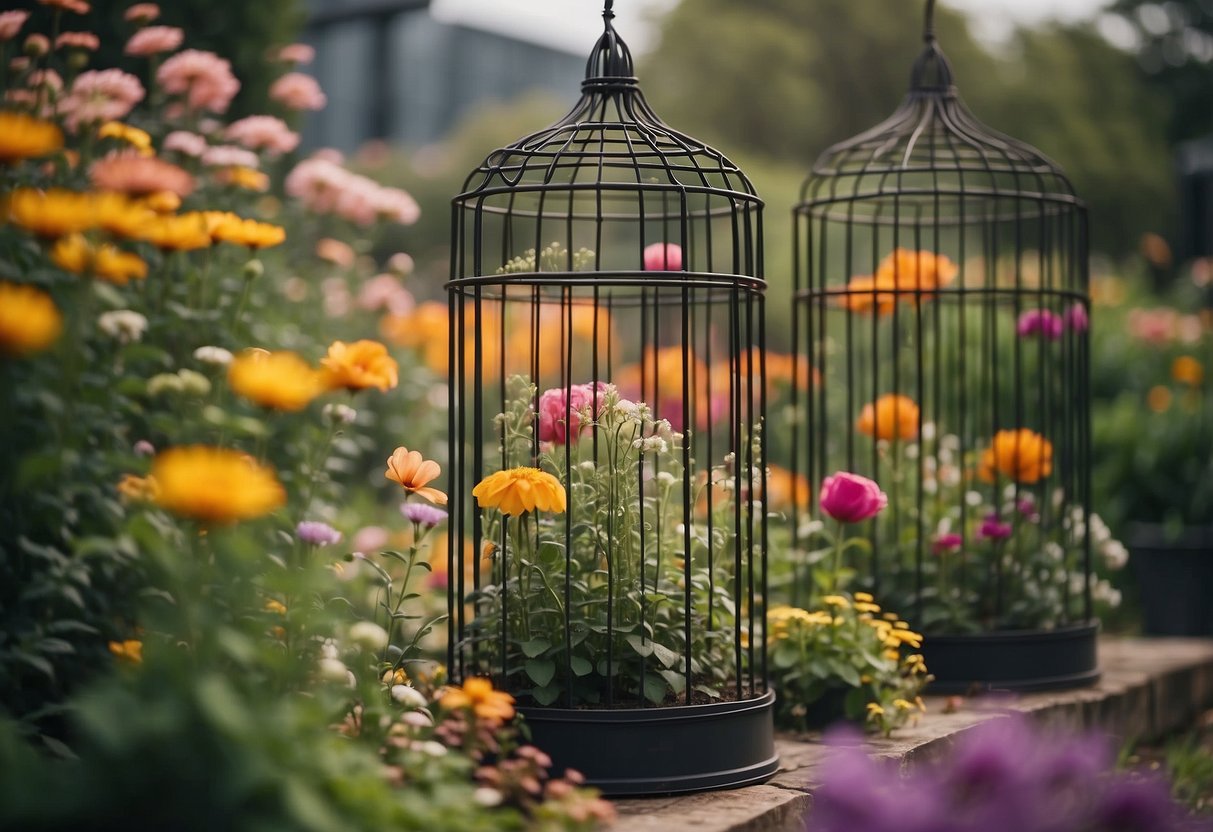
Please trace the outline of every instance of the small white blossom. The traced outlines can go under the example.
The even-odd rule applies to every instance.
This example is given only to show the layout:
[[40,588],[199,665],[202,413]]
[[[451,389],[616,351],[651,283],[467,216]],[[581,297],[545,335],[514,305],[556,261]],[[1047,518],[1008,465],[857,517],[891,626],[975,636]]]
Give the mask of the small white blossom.
[[485,807],[494,807],[500,805],[503,800],[502,793],[492,787],[482,786],[475,789],[473,793],[473,800],[479,805]]
[[102,332],[124,344],[138,342],[146,330],[148,325],[147,318],[141,314],[132,310],[116,310],[103,313],[98,318],[98,326]]
[[1044,552],[1051,560],[1059,562],[1063,560],[1065,555],[1064,550],[1057,542],[1050,541],[1045,543],[1043,548]]
[[322,415],[326,421],[333,425],[348,425],[353,423],[357,417],[357,411],[352,407],[343,403],[330,403],[325,405],[322,411]]
[[821,533],[825,528],[824,523],[820,520],[811,520],[801,524],[798,530],[798,537],[805,538]]
[[321,644],[320,653],[323,659],[337,659],[339,656],[338,648],[335,641],[331,639],[327,639]]
[[194,350],[193,357],[201,363],[219,366],[226,366],[230,364],[233,359],[233,354],[228,350],[219,346],[208,345],[201,346]]
[[936,427],[934,422],[924,422],[921,429],[921,438],[926,441],[934,440],[936,433]]
[[1110,539],[1099,549],[1106,567],[1112,570],[1120,570],[1125,566],[1128,560],[1129,553],[1125,546],[1119,541],[1114,539]]
[[327,681],[347,683],[349,671],[339,659],[326,657],[321,659],[318,664],[318,668],[320,676]]
[[379,651],[388,645],[388,635],[385,629],[378,624],[370,621],[358,621],[349,628],[349,637],[350,641],[369,651]]
[[662,471],[656,474],[656,479],[658,483],[664,486],[672,486],[677,482],[677,478],[671,473],[666,471]]
[[424,695],[408,685],[398,684],[391,687],[391,696],[397,702],[409,708],[417,709],[426,707],[428,703]]
[[982,495],[978,492],[974,491],[968,491],[965,495],[965,500],[966,504],[972,507],[976,507],[981,505],[983,501]]
[[430,757],[440,757],[444,756],[448,753],[448,749],[438,741],[431,740],[420,743],[418,749]]

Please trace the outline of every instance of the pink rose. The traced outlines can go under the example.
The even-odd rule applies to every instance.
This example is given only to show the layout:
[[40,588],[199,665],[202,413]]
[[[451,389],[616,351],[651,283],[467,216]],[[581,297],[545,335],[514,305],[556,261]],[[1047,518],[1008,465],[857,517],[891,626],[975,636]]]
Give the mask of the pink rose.
[[964,543],[963,537],[959,534],[952,533],[942,535],[936,538],[932,545],[932,552],[937,555],[958,551]]
[[646,247],[643,252],[643,268],[647,271],[680,271],[683,267],[683,254],[682,249],[679,245],[670,243],[655,243]]
[[572,425],[572,432],[579,435],[586,426],[582,424],[580,414],[588,410],[593,414],[597,414],[602,393],[606,385],[599,381],[597,392],[592,384],[575,385],[569,388],[567,398],[565,388],[555,388],[542,392],[539,401],[539,438],[541,442],[551,442],[557,444],[564,444],[569,440],[565,422]]
[[887,496],[874,481],[858,475],[846,472],[839,472],[824,479],[820,492],[820,505],[823,511],[831,517],[843,523],[857,523],[874,517],[887,506],[888,501]]
[[1019,317],[1017,323],[1017,332],[1019,336],[1026,337],[1040,335],[1050,340],[1060,339],[1064,331],[1065,323],[1062,317],[1047,309],[1034,309],[1023,312]]

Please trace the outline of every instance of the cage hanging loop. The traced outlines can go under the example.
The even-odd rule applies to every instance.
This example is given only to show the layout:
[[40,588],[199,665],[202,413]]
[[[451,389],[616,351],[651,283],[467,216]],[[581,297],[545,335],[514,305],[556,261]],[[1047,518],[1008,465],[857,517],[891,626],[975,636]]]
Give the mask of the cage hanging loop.
[[[929,44],[936,42],[935,19],[935,0],[927,0],[924,17],[923,34],[923,41]],[[608,2],[608,8],[612,3]]]

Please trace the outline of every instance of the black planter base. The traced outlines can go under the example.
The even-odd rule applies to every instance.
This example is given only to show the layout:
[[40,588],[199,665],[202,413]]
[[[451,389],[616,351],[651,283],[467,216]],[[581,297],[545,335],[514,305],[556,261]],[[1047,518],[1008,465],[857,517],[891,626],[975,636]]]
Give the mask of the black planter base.
[[563,709],[532,707],[519,709],[531,731],[533,743],[553,758],[553,774],[560,775],[566,767],[583,773],[589,783],[611,796],[673,794],[711,789],[734,788],[763,782],[779,769],[775,750],[773,720],[774,691],[755,699],[699,705],[635,709]]
[[929,635],[924,638],[922,651],[928,670],[935,678],[927,690],[933,694],[967,693],[975,690],[990,691],[1035,691],[1082,687],[1096,682],[1100,675],[1097,659],[1098,622],[1044,630],[1024,630],[962,635]]

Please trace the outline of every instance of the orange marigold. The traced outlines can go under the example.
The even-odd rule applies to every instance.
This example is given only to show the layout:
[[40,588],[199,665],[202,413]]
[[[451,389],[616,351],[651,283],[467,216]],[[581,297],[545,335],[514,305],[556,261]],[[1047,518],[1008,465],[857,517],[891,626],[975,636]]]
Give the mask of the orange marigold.
[[233,213],[224,217],[210,229],[213,240],[245,246],[252,249],[257,249],[275,246],[283,242],[286,236],[285,231],[282,227],[249,219],[243,219]]
[[285,411],[299,411],[327,389],[322,374],[299,355],[290,351],[266,352],[258,350],[245,352],[233,359],[228,369],[228,383],[234,392],[264,407]]
[[1189,355],[1178,356],[1171,364],[1171,377],[1177,382],[1194,387],[1200,385],[1203,381],[1203,366],[1200,361]]
[[0,281],[0,354],[23,355],[45,349],[57,339],[62,329],[62,316],[48,293],[31,286]]
[[55,124],[21,113],[0,110],[0,164],[11,164],[27,158],[43,156],[62,148],[64,140],[62,130]]
[[490,680],[482,677],[474,677],[466,680],[461,688],[451,687],[444,692],[440,700],[441,707],[449,710],[471,708],[478,720],[496,726],[513,718],[515,714],[513,697],[502,691],[494,690]]
[[983,452],[978,471],[979,476],[986,482],[993,482],[997,473],[1022,484],[1032,484],[1052,474],[1053,445],[1046,438],[1028,428],[1020,429],[999,431],[994,437],[989,447]]
[[233,450],[202,446],[185,446],[169,449],[157,455],[153,462],[151,474],[160,488],[155,500],[160,506],[176,514],[210,523],[227,523],[258,517],[275,510],[285,503],[286,493],[272,470],[260,464],[246,454]]
[[90,169],[90,178],[94,186],[102,190],[113,191],[136,195],[144,195],[164,191],[170,191],[183,198],[192,193],[195,187],[194,178],[182,168],[158,158],[141,156],[137,151],[112,154],[95,162]]
[[518,516],[534,510],[556,513],[563,513],[568,505],[565,489],[553,475],[535,468],[518,467],[497,472],[486,477],[474,488],[472,493],[481,508],[494,508],[508,516]]
[[352,391],[373,387],[385,392],[398,384],[398,364],[388,353],[386,346],[379,342],[368,340],[360,340],[349,344],[336,340],[329,348],[327,355],[321,362],[327,374],[328,385],[332,388],[344,388]]
[[898,394],[887,394],[880,397],[874,402],[864,406],[855,426],[859,432],[877,439],[892,441],[900,439],[912,439],[917,437],[920,412],[918,405],[909,397]]

